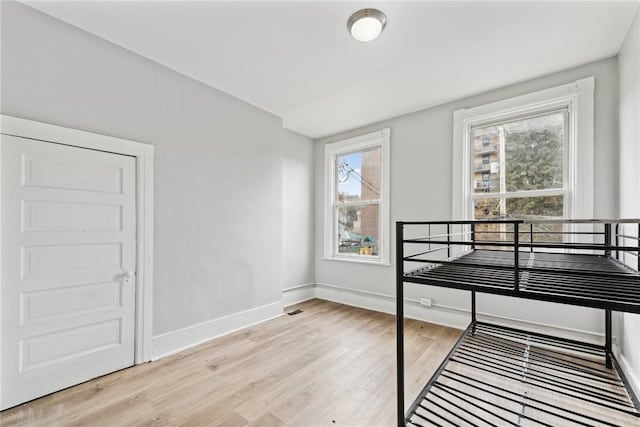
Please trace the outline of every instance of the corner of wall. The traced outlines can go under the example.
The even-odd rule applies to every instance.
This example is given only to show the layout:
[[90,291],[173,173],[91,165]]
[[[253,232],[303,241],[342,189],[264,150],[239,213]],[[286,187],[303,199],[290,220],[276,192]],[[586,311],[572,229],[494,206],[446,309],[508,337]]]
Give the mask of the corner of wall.
[[299,303],[312,299],[316,298],[316,285],[313,283],[308,283],[285,289],[283,289],[282,294],[282,302],[284,307],[287,307]]
[[[637,168],[636,160],[640,155],[640,9],[639,7],[618,54],[619,92],[619,212],[622,217],[640,217],[640,195],[637,190],[640,185],[640,172]],[[621,313],[618,317],[616,332],[618,346],[616,355],[621,368],[638,397],[640,396],[640,315]]]

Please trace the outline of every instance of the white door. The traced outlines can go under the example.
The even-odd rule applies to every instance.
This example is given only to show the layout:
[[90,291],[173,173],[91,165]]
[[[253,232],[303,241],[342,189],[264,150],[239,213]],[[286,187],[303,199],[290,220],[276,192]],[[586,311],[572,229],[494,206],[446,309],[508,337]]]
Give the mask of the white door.
[[0,368],[0,410],[134,364],[135,267],[136,263],[135,158],[127,156],[10,136],[2,135],[0,148],[1,164],[1,209]]

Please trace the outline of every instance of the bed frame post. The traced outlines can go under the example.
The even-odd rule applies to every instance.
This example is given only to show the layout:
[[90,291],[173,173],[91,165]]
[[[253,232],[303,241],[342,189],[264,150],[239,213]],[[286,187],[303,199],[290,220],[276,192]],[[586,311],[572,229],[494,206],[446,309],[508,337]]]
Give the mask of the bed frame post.
[[403,329],[404,325],[403,288],[404,253],[403,238],[403,222],[396,222],[396,343],[397,365],[397,415],[398,427],[405,427],[406,423],[404,411],[404,336]]
[[605,364],[607,368],[613,368],[612,359],[612,313],[610,309],[606,309],[605,312]]
[[[618,250],[619,244],[620,225],[618,222],[615,227],[615,231],[614,236],[615,234],[615,239],[616,255],[616,259],[619,260],[620,260],[620,253],[619,248]],[[639,236],[640,238],[640,234],[639,232]]]
[[447,224],[447,260],[450,260],[451,258],[451,246],[450,242],[451,238],[450,234],[451,232],[451,225],[449,224]]
[[533,223],[529,224],[530,227],[529,232],[529,242],[531,246],[530,247],[530,251],[531,253],[534,252],[534,246],[533,248],[534,238]]
[[[605,364],[607,368],[613,368],[612,359],[612,313],[610,309],[605,309]],[[611,223],[604,223],[604,243],[605,249],[604,256],[611,257],[612,253],[611,249],[612,243]]]
[[[476,336],[476,320],[477,322],[476,313],[476,292],[472,290],[471,293],[471,331],[472,335]],[[476,235],[475,222],[470,222],[470,231],[472,246],[471,244],[471,249],[474,250],[476,249],[475,243],[476,241]]]
[[471,291],[471,322],[472,326],[471,331],[473,336],[474,335],[475,337],[476,331],[476,320],[477,322],[476,313],[476,293],[475,291]]
[[608,257],[612,256],[611,255],[612,236],[611,231],[611,224],[609,223],[605,223],[604,226],[604,241],[605,251],[604,255]]
[[516,221],[514,224],[513,222],[514,232],[514,236],[513,240],[514,246],[514,288],[517,293],[519,290],[519,248],[520,250],[519,241],[519,225]]
[[470,226],[470,231],[472,246],[471,244],[471,249],[474,250],[475,250],[475,243],[476,239],[475,234],[475,223],[471,223]]

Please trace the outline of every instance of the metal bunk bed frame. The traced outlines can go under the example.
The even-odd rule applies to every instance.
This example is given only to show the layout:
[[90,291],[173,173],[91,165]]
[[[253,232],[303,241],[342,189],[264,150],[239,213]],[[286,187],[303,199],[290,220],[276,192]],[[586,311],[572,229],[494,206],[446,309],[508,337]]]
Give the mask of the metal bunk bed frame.
[[[569,420],[577,425],[619,425],[593,416],[564,408],[556,402],[533,398],[526,394],[545,393],[556,394],[621,415],[640,421],[640,405],[612,352],[612,310],[640,313],[640,274],[619,261],[626,254],[634,257],[640,270],[640,219],[615,220],[501,220],[396,222],[397,408],[399,426],[476,424],[469,419],[485,425],[520,425],[520,420],[542,425],[554,425],[533,418],[523,410],[515,411],[507,407],[524,398],[528,402],[527,411],[556,420]],[[405,414],[404,409],[404,282],[452,288],[471,291],[471,323]],[[502,295],[605,309],[605,341],[603,346],[477,321],[476,314],[476,292]],[[427,227],[427,237],[405,238],[405,227]],[[405,254],[405,244],[426,248],[410,255]],[[405,271],[405,263],[417,263],[423,267]],[[593,364],[593,358],[604,359],[605,368]],[[637,228],[637,236],[626,234],[629,227]],[[503,387],[492,384],[495,378],[505,382]],[[481,238],[497,234],[502,240]],[[515,392],[523,383],[528,391]],[[599,381],[609,385],[602,390],[598,386]],[[592,229],[575,231],[585,224]],[[491,381],[482,380],[482,375],[491,375]],[[544,231],[535,230],[538,226],[547,227]],[[457,225],[461,232],[452,232]],[[595,231],[600,224],[603,231]],[[432,227],[439,229],[432,235]],[[541,235],[549,241],[537,239]]]

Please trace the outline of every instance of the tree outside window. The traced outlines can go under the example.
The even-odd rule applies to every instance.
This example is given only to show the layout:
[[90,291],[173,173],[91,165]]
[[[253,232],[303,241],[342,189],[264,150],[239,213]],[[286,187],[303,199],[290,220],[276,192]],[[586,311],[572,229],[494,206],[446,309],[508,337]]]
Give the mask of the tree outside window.
[[[566,109],[548,113],[484,126],[472,127],[471,132],[474,152],[473,156],[474,170],[472,174],[473,184],[473,211],[474,219],[494,219],[501,218],[528,219],[561,218],[564,212],[566,192],[565,179]],[[488,139],[493,142],[489,151],[485,142]],[[489,171],[484,167],[489,164]]]

